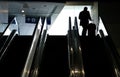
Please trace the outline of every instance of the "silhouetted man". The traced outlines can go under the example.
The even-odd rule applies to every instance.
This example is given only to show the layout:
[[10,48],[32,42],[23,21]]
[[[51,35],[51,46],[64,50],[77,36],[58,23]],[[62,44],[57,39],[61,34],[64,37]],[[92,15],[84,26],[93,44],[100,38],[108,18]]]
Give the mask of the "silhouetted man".
[[86,33],[88,28],[89,20],[92,20],[89,12],[87,9],[89,8],[85,7],[84,6],[84,10],[79,13],[80,25],[83,27],[82,36],[86,36]]

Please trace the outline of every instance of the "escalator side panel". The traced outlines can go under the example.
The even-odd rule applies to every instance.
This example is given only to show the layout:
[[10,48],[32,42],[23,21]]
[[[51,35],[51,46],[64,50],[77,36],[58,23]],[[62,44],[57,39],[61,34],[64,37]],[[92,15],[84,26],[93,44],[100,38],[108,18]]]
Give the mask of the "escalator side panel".
[[32,36],[28,37],[30,36],[16,36],[11,45],[10,46],[9,48],[8,46],[7,52],[3,58],[3,59],[0,63],[0,76],[1,76],[8,77],[6,76],[15,77],[20,77],[21,75],[21,73],[22,71],[27,57],[30,45],[32,40]]
[[53,77],[56,77],[57,74],[57,77],[67,77],[68,75],[68,57],[67,42],[67,37],[65,36],[49,36],[47,39],[45,47],[43,54],[43,60],[42,58],[41,68],[39,73],[39,77],[51,77],[49,76]]

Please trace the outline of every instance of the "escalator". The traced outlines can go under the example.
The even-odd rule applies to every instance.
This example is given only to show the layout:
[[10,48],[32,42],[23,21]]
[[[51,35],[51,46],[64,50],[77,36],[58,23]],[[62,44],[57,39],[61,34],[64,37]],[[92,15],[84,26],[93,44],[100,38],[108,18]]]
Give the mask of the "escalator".
[[[0,39],[0,76],[3,77],[9,77],[7,76],[14,77],[20,77],[24,67],[26,60],[29,50],[33,37],[34,36],[20,36],[17,34],[17,30],[16,27],[14,29],[12,22],[14,21],[15,17],[12,17],[2,33],[1,32]],[[18,25],[14,25],[16,26]]]
[[[80,40],[82,48],[82,52],[83,64],[85,73],[85,77],[100,77],[104,76],[109,77],[115,77],[113,68],[111,58],[110,60],[109,54],[108,54],[102,39],[98,36],[94,37],[84,37],[80,36]],[[67,77],[71,74],[70,73],[68,58],[68,47],[67,40],[68,40],[66,36],[48,36],[47,39],[43,53],[42,61],[40,67],[40,69],[38,77],[50,77],[48,76],[56,77],[56,74],[59,77]]]
[[24,65],[27,57],[28,53],[31,43],[33,37],[31,36],[18,36],[16,35],[9,47],[7,49],[5,53],[0,62],[0,76],[7,77],[7,76],[14,77],[20,77],[23,70]]
[[[69,51],[72,56],[70,56],[71,62],[73,62],[69,65],[73,65],[73,67],[76,67],[77,64],[77,68],[75,68],[72,70],[70,70],[71,74],[72,73],[71,77],[119,77],[119,69],[118,65],[119,65],[117,61],[115,61],[120,59],[119,58],[119,56],[118,56],[116,60],[113,52],[116,52],[114,48],[114,50],[110,50],[114,47],[109,46],[107,41],[106,43],[107,38],[108,40],[108,35],[106,38],[103,33],[101,29],[99,32],[100,34],[96,36],[95,35],[91,36],[93,35],[83,36],[79,36],[78,25],[77,21],[77,17],[75,17],[74,26],[71,25],[71,17],[69,17],[69,27],[68,34],[69,38],[68,38],[70,41],[69,46],[69,50],[71,51]],[[76,53],[80,54],[78,57],[76,54]],[[88,33],[89,35],[89,31],[88,29]],[[72,69],[72,66],[70,68]]]
[[[67,36],[48,36],[46,41],[44,50],[42,56],[42,60],[39,66],[40,66],[39,70],[38,77],[50,77],[48,76],[57,77],[65,77],[63,76],[69,77],[67,76],[74,77],[111,77],[120,77],[116,75],[115,60],[113,57],[113,54],[110,52],[115,52],[108,49],[110,47],[107,47],[105,42],[103,41],[105,40],[103,39],[108,39],[108,37],[103,37],[105,38],[100,37],[100,35],[95,36],[85,36],[85,37],[77,35],[79,34],[78,31],[77,18],[75,18],[75,22],[73,27],[71,24],[71,19],[69,16],[69,28]],[[118,67],[117,69],[119,69]]]
[[[75,30],[75,31],[71,29],[70,30],[68,34],[70,36],[53,36],[47,35],[47,39],[45,39],[46,37],[46,33],[47,33],[46,31],[44,36],[44,25],[42,25],[43,31],[38,29],[35,30],[35,32],[34,36],[20,36],[16,35],[14,39],[10,45],[7,49],[5,54],[0,62],[0,76],[7,77],[8,75],[11,77],[50,77],[48,76],[57,77],[55,76],[60,77],[84,77],[84,71],[85,73],[85,77],[104,77],[102,76],[111,77],[115,77],[111,57],[110,59],[110,55],[105,46],[102,39],[98,36],[94,37],[84,37],[80,36],[80,38],[76,33],[77,31]],[[7,38],[5,37],[1,40],[5,40]],[[72,28],[74,29],[76,29],[76,27]],[[81,56],[81,52],[82,50],[82,54]],[[83,65],[82,63],[83,60]],[[44,42],[45,40],[45,44]],[[80,47],[81,45],[81,49]],[[43,52],[42,50],[43,48]],[[76,69],[77,67],[77,71]]]
[[67,38],[66,36],[50,36],[48,35],[45,45],[45,47],[43,53],[42,61],[40,67],[40,69],[38,77],[50,77],[50,76],[54,77],[58,76],[56,77],[67,77],[69,76],[69,72],[68,57]]

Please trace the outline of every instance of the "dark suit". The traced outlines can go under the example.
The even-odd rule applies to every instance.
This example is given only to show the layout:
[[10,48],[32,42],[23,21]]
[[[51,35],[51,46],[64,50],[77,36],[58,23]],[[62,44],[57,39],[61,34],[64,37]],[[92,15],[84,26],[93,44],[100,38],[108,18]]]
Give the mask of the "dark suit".
[[80,24],[83,28],[82,35],[85,36],[86,34],[89,22],[90,19],[91,21],[91,17],[89,11],[85,11],[85,10],[79,13]]

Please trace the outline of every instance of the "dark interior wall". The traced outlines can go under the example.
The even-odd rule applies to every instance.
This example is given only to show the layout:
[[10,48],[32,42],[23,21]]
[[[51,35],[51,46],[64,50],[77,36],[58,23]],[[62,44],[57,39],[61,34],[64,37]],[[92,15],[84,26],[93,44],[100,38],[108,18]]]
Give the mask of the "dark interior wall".
[[107,29],[111,36],[117,48],[120,49],[120,18],[119,20],[120,16],[120,6],[119,2],[111,1],[107,1],[109,2],[99,2],[98,5],[99,15],[101,18],[103,22],[103,23]]

